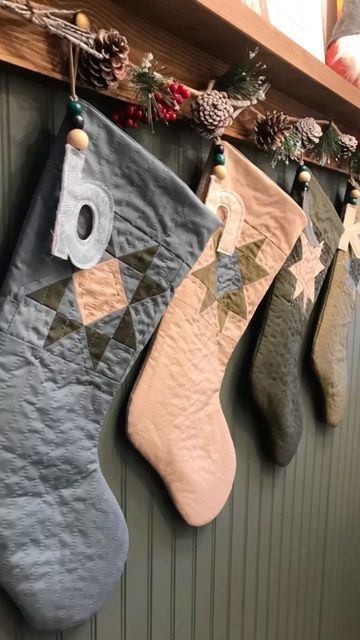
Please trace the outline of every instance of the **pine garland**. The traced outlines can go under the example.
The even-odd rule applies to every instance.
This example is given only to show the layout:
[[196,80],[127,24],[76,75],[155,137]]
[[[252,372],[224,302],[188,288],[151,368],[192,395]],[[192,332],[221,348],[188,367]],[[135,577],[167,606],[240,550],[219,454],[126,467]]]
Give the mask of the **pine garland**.
[[[301,161],[304,155],[315,161],[323,166],[334,161],[342,168],[347,170],[351,175],[360,177],[360,142],[354,136],[342,133],[333,122],[315,121],[312,117],[298,120],[282,114],[282,119],[287,118],[293,125],[285,134],[280,131],[281,136],[277,136],[276,126],[278,121],[281,126],[282,120],[274,117],[278,112],[259,114],[254,125],[256,141],[259,147],[264,151],[270,153],[273,168],[279,160],[288,164],[290,160]],[[269,129],[269,138],[265,139],[257,134],[260,128],[265,132]],[[313,139],[319,139],[313,146],[309,144],[309,133],[312,133]],[[275,141],[271,145],[271,140]],[[306,131],[307,135],[303,136]]]

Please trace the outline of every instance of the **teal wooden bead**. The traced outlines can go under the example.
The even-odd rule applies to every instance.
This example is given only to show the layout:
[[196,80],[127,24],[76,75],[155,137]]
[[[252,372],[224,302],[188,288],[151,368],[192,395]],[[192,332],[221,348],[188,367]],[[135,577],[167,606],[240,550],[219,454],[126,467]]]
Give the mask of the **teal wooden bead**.
[[303,172],[304,171],[309,172],[309,168],[305,165],[303,164],[299,166],[299,172]]
[[225,165],[225,156],[222,154],[218,153],[216,154],[215,155],[214,164],[217,165]]
[[358,201],[357,198],[351,197],[349,201],[351,205],[357,205]]
[[83,108],[81,104],[78,100],[69,100],[67,107],[68,114],[71,116],[82,115],[83,111]]

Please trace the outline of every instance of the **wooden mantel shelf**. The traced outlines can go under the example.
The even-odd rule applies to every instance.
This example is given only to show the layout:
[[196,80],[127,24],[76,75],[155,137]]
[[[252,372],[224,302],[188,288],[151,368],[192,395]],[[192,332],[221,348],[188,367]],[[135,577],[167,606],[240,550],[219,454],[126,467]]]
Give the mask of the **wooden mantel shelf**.
[[[267,66],[266,74],[272,86],[265,104],[260,105],[262,110],[278,109],[298,117],[309,115],[323,119],[334,119],[344,132],[358,134],[360,130],[360,91],[348,83],[238,0],[116,0],[47,0],[46,4],[66,8],[81,8],[88,13],[94,29],[112,26],[127,36],[131,49],[131,60],[139,63],[145,51],[152,51],[161,63],[182,81],[198,89],[205,88],[209,79],[223,72],[229,64],[238,61],[246,51],[259,44],[261,51],[260,56]],[[0,11],[0,61],[12,64],[63,80],[67,79],[64,50],[56,36],[50,36],[37,27]],[[231,136],[248,138],[251,131],[254,115],[247,110],[227,133]],[[127,86],[121,86],[116,95],[124,100],[132,97]]]
[[[257,45],[261,47],[261,58],[267,66],[266,75],[275,90],[307,107],[307,111],[322,113],[325,118],[333,119],[346,130],[360,133],[360,90],[353,86],[249,8],[239,0],[154,0],[150,2],[146,0],[121,0],[122,5],[130,8],[133,3],[136,14],[148,22],[155,23],[163,29],[177,36],[220,60],[229,64],[236,62],[247,50],[252,49]],[[282,108],[286,112],[286,101]]]

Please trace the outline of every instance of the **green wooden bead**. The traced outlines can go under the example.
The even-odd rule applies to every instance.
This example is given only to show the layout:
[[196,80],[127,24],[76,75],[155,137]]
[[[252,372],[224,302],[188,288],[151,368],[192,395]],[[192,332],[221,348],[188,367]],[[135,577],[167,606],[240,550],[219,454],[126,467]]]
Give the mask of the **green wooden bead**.
[[304,171],[309,172],[309,168],[305,165],[303,164],[299,166],[299,172],[303,172]]
[[218,154],[215,154],[214,164],[217,165],[225,165],[225,156],[222,154],[216,153]]
[[351,197],[349,201],[351,205],[357,205],[358,201],[357,198]]
[[83,108],[81,104],[78,100],[69,100],[68,104],[67,105],[67,109],[70,116],[81,115],[82,115],[83,111]]

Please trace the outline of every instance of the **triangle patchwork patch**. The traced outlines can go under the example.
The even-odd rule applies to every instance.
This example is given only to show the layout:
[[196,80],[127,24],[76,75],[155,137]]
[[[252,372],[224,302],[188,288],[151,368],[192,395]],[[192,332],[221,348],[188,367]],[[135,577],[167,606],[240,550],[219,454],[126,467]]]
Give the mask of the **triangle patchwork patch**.
[[154,257],[158,250],[158,245],[154,245],[144,249],[144,250],[133,252],[124,256],[119,256],[119,260],[124,263],[128,265],[140,273],[145,274],[152,262]]
[[145,274],[139,284],[131,300],[131,304],[135,304],[144,300],[148,298],[156,296],[162,294],[168,289],[162,285],[149,276]]
[[127,299],[130,302],[142,279],[142,274],[127,264],[119,263],[120,267],[121,278]]
[[127,308],[123,316],[112,339],[134,350],[136,350],[137,345],[136,336],[133,320],[130,308]]
[[75,363],[87,369],[92,369],[93,367],[92,361],[90,357],[86,335],[84,327],[80,327],[80,329],[67,335],[60,340],[49,345],[47,351],[62,359]]
[[47,337],[44,344],[44,348],[45,348],[60,340],[67,335],[74,332],[78,330],[82,325],[75,321],[65,316],[61,313],[57,312],[50,327]]
[[43,305],[57,312],[57,310],[62,299],[66,289],[71,279],[70,277],[69,277],[42,288],[30,293],[26,294],[26,297],[38,302]]
[[88,348],[94,368],[95,369],[101,360],[108,345],[110,340],[108,336],[100,333],[86,325],[85,330],[88,344]]

